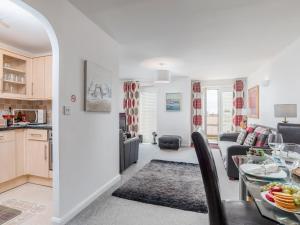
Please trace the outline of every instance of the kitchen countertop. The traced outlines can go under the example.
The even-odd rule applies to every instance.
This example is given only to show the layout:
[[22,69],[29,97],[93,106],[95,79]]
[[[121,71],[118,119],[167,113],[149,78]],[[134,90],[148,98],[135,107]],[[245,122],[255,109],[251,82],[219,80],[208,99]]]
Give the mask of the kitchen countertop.
[[17,129],[39,129],[48,130],[52,130],[52,125],[48,124],[30,124],[26,125],[14,125],[7,127],[0,127],[0,131],[14,130]]

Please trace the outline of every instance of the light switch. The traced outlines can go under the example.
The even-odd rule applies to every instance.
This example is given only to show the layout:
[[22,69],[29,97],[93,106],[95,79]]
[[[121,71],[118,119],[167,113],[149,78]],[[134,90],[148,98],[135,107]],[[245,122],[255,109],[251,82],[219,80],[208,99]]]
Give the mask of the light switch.
[[63,110],[64,115],[71,115],[71,107],[69,106],[65,106],[64,105]]

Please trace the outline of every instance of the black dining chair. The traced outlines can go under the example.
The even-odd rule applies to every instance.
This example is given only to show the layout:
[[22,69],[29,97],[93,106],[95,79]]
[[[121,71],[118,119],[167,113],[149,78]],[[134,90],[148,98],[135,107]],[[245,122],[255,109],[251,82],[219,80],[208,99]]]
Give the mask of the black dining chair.
[[201,172],[206,194],[209,215],[209,219],[210,225],[272,225],[279,224],[275,222],[263,217],[259,212],[257,208],[254,203],[243,201],[222,201],[220,196],[219,185],[218,177],[214,160],[210,148],[209,148],[206,136],[203,133],[195,132],[192,134],[192,138],[196,152],[200,167]]

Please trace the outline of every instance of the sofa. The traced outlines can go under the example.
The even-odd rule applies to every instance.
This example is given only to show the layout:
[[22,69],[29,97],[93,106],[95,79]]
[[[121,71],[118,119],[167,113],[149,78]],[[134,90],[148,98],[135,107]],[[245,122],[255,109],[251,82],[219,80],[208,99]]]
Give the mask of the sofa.
[[[240,133],[224,133],[219,136],[219,140],[218,144],[220,149],[220,151],[228,177],[232,179],[238,179],[239,175],[238,170],[235,165],[232,159],[232,155],[245,155],[248,150],[251,146],[241,145],[237,143],[237,139]],[[283,143],[293,143],[300,144],[300,124],[284,123],[277,123],[277,129],[260,125],[252,125],[255,129],[259,127],[267,129],[271,132],[275,133],[276,132],[281,133],[283,138]],[[267,142],[266,145],[261,148],[269,149]],[[296,150],[300,152],[300,148]]]
[[281,133],[283,138],[283,142],[286,143],[291,143],[300,144],[300,124],[284,123],[278,123],[277,125],[277,129],[278,133]]
[[119,130],[119,152],[120,158],[119,156],[120,163],[119,161],[120,174],[130,166],[138,161],[139,145],[140,141],[139,137],[137,137],[127,138],[125,134],[124,134],[122,130]]
[[[221,155],[227,174],[227,176],[231,179],[238,179],[239,175],[238,169],[237,168],[232,159],[232,156],[237,155],[246,155],[247,152],[251,146],[242,145],[237,143],[237,139],[240,133],[236,132],[237,133],[224,133],[219,135],[219,138],[218,143]],[[268,132],[276,132],[276,129],[260,125],[252,125],[254,130],[260,128],[265,129],[270,131]],[[267,145],[264,146],[259,148],[263,148],[268,149]]]

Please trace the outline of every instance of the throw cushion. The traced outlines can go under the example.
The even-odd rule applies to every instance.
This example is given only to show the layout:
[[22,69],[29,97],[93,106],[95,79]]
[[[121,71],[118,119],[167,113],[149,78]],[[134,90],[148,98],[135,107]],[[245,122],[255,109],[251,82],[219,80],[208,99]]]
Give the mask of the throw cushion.
[[238,137],[236,142],[241,145],[243,145],[244,142],[247,135],[247,131],[246,130],[242,130],[238,136]]
[[259,134],[257,137],[256,144],[255,142],[255,147],[265,147],[267,144],[268,135],[266,134]]
[[255,129],[255,125],[248,125],[248,127],[246,129],[247,133],[253,133]]
[[248,146],[253,146],[256,140],[256,134],[254,133],[249,133],[246,138],[243,145]]
[[258,134],[256,135],[259,136],[260,134],[264,134],[268,135],[270,133],[270,129],[268,128],[258,126],[258,127],[255,128],[254,133]]

